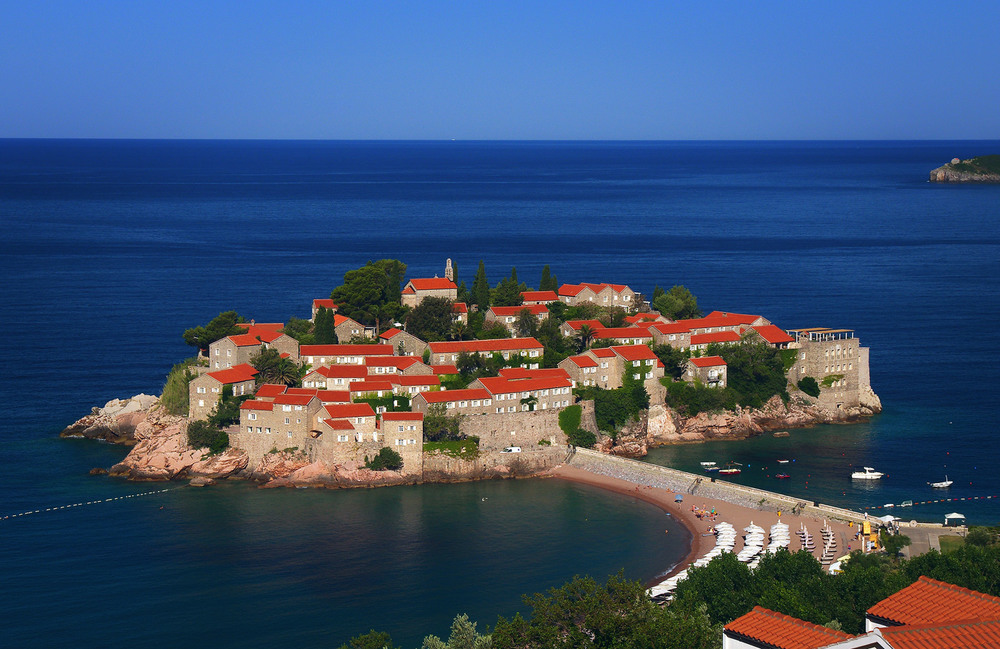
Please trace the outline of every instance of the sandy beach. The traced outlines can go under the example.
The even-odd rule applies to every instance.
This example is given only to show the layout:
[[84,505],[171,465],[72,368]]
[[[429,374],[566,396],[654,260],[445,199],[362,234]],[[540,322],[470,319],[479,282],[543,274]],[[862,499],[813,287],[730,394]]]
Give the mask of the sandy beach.
[[[680,571],[705,554],[715,545],[715,536],[701,536],[711,530],[714,524],[724,521],[733,525],[739,533],[734,551],[738,552],[743,547],[742,530],[752,522],[767,530],[779,520],[779,512],[758,510],[700,496],[684,494],[683,503],[674,503],[675,492],[665,489],[642,485],[593,473],[572,466],[558,465],[547,472],[547,476],[600,488],[639,499],[652,504],[671,514],[689,530],[692,540],[688,555],[668,573],[655,581],[659,582]],[[791,537],[790,551],[794,552],[803,549],[797,532],[803,524],[813,537],[816,547],[811,551],[818,560],[823,551],[820,533],[825,519],[780,512],[780,520],[789,526]],[[837,546],[836,556],[841,556],[858,547],[858,542],[853,539],[857,529],[836,521],[826,520],[827,524],[834,530]],[[705,511],[715,510],[717,514],[714,521],[698,517],[692,508]]]

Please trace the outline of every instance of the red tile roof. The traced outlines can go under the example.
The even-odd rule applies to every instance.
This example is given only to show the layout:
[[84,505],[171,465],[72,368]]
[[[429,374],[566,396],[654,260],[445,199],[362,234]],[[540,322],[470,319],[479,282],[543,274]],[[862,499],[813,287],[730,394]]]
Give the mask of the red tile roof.
[[404,376],[401,375],[397,376],[393,376],[387,379],[391,383],[395,385],[406,386],[435,385],[440,385],[440,379],[435,375],[414,375]]
[[446,278],[417,278],[409,280],[408,286],[412,286],[415,290],[422,291],[452,289],[457,289],[456,283]]
[[650,328],[654,329],[662,334],[681,334],[690,333],[690,329],[687,325],[679,323],[664,323],[653,323]]
[[715,328],[719,327],[734,328],[748,323],[743,322],[738,318],[721,315],[711,316],[707,316],[702,318],[678,320],[675,324],[682,325],[691,330],[706,328]]
[[691,336],[690,343],[692,345],[716,343],[729,342],[738,342],[740,339],[740,335],[734,331],[722,331],[706,334],[696,334]]
[[399,329],[394,327],[387,330],[380,335],[380,338],[389,339],[398,334],[403,332]]
[[588,351],[592,354],[598,358],[613,358],[617,355],[612,349],[608,348],[595,348]]
[[382,421],[422,421],[424,417],[423,413],[415,412],[386,412],[382,414]]
[[306,405],[311,401],[316,398],[315,394],[306,394],[302,395],[294,394],[285,394],[283,395],[279,395],[274,398],[273,403],[279,405]]
[[284,328],[284,323],[261,323],[251,322],[249,323],[237,323],[236,326],[245,329],[247,333],[258,332],[264,332],[268,331],[273,332],[277,332]]
[[499,317],[514,316],[519,316],[522,310],[526,310],[533,315],[537,316],[541,314],[548,314],[547,306],[543,304],[537,305],[527,305],[495,307],[490,307],[490,312]]
[[351,393],[364,393],[380,391],[391,391],[393,387],[392,383],[387,380],[367,380],[361,381],[350,382],[349,389]]
[[278,395],[286,393],[287,387],[288,386],[276,384],[264,384],[257,389],[255,396],[259,398],[272,398]]
[[331,403],[349,403],[351,400],[350,391],[318,390],[317,391],[316,396],[320,399],[321,403],[325,405]]
[[570,356],[569,359],[579,367],[597,367],[598,363],[590,357],[585,355]]
[[780,344],[793,342],[795,339],[788,335],[785,331],[774,325],[764,325],[760,326],[754,326],[750,328],[755,331],[767,342],[773,344]]
[[252,380],[258,371],[248,364],[241,364],[227,369],[208,373],[209,376],[223,384],[231,384],[245,381]]
[[561,377],[550,377],[512,380],[501,377],[483,377],[476,380],[493,395],[499,394],[514,393],[565,387],[571,387],[572,383],[569,378]]
[[368,376],[368,370],[365,366],[359,365],[333,365],[331,366],[322,366],[311,370],[306,376],[313,373],[316,373],[326,378],[353,378],[362,379]]
[[401,370],[406,369],[415,364],[420,364],[421,360],[417,357],[409,356],[397,356],[387,357],[382,356],[378,357],[366,357],[364,360],[365,367],[395,367]]
[[639,327],[618,327],[614,328],[603,328],[594,332],[594,339],[627,339],[652,338],[652,334],[646,329]]
[[586,288],[588,288],[596,294],[608,287],[610,287],[614,292],[619,293],[623,292],[628,287],[624,285],[602,283],[600,284],[586,283],[576,285],[566,284],[559,287],[558,292],[560,296],[564,295],[569,296],[576,296]]
[[492,398],[489,392],[483,389],[474,388],[470,389],[422,392],[417,395],[423,397],[428,404],[443,403],[474,399],[490,399]]
[[579,331],[583,325],[589,325],[592,329],[597,330],[603,329],[606,327],[598,320],[569,320],[564,323],[575,331]]
[[335,404],[325,405],[324,408],[331,417],[335,419],[355,417],[374,417],[375,413],[369,403],[349,403],[347,404]]
[[324,424],[333,430],[355,430],[353,424],[345,419],[339,419],[329,418],[322,420]]
[[355,320],[346,316],[339,314],[334,314],[334,327],[339,326],[344,323],[350,321],[359,326],[363,326]]
[[323,356],[327,357],[348,356],[390,356],[394,354],[393,346],[386,344],[326,344],[324,345],[304,345],[300,347],[300,356]]
[[401,294],[406,295],[411,295],[415,294],[415,290],[410,286],[406,286],[401,292]]
[[318,390],[315,388],[300,388],[290,387],[283,393],[289,395],[303,395],[316,396]]
[[337,306],[332,299],[313,299],[313,306],[317,309],[321,307],[324,307],[328,309],[333,309],[337,308]]
[[922,575],[916,582],[881,601],[867,610],[867,615],[895,624],[921,624],[957,622],[971,619],[990,620],[1000,619],[1000,598],[932,579]]
[[459,372],[456,365],[450,365],[447,364],[443,365],[432,365],[430,366],[435,376],[436,375],[449,375],[458,374]]
[[881,628],[876,631],[895,649],[992,649],[1000,646],[1000,620],[970,620],[942,625],[911,625]]
[[430,350],[434,354],[469,352],[493,352],[514,351],[536,349],[543,349],[542,344],[532,337],[526,338],[459,341],[447,342],[432,342],[428,343]]
[[549,302],[558,301],[558,295],[553,291],[525,291],[520,294],[525,302]]
[[529,369],[517,367],[511,368],[503,368],[499,370],[499,376],[511,380],[517,380],[539,378],[569,378],[569,373],[560,368],[553,368]]
[[625,321],[631,324],[636,324],[640,322],[663,322],[662,320],[663,316],[657,313],[638,313],[626,317]]
[[240,407],[241,410],[253,410],[272,411],[274,404],[268,401],[248,400],[242,403]]
[[628,346],[617,346],[610,348],[617,354],[627,361],[646,360],[655,360],[658,358],[647,345],[630,345]]
[[706,367],[725,366],[728,364],[719,356],[708,356],[710,357],[692,358],[690,360],[696,367]]
[[723,317],[741,324],[750,325],[755,321],[762,318],[762,316],[749,314],[745,314],[717,311],[713,311],[704,317],[711,318]]
[[462,302],[455,302],[452,306],[452,312],[460,314],[468,313],[468,308],[466,303]]
[[273,341],[284,334],[274,331],[266,330],[254,331],[250,333],[240,334],[230,336],[227,338],[239,347],[256,346]]
[[739,636],[780,649],[817,649],[852,638],[847,633],[821,626],[763,608],[757,605],[753,610],[725,625],[724,630],[728,636]]

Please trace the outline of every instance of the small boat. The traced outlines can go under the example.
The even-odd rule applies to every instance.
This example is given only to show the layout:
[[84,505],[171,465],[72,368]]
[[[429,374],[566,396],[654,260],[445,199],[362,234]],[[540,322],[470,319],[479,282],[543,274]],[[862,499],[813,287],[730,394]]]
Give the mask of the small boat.
[[776,461],[780,464],[785,464],[789,463],[789,460],[787,459],[779,459]]
[[911,500],[906,500],[899,504],[900,507],[909,507],[913,506],[913,501]]
[[783,473],[779,473],[774,476],[778,479],[787,479],[791,477],[789,474]]
[[701,466],[706,467],[712,466],[716,465],[716,462],[712,461],[704,461],[700,462]]
[[875,471],[875,469],[871,467],[863,467],[863,471],[856,471],[851,474],[851,479],[873,480],[882,478],[885,474]]
[[946,474],[944,481],[935,482],[931,483],[927,483],[933,488],[946,488],[950,487],[953,483],[953,481],[949,480]]
[[720,470],[718,466],[708,466],[703,469],[707,472],[717,472]]
[[741,472],[740,466],[742,466],[741,464],[734,462],[728,462],[725,467],[719,470],[719,473],[727,475],[740,474]]

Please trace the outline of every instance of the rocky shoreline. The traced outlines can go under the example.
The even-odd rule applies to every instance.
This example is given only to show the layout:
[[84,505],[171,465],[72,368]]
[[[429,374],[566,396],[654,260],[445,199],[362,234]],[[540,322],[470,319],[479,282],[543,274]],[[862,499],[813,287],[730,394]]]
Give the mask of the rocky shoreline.
[[[1000,183],[1000,172],[996,172],[997,162],[1000,156],[985,156],[964,160],[954,159],[949,163],[930,171],[929,178],[930,182],[960,183]],[[987,168],[982,167],[986,164]]]
[[[141,394],[127,400],[114,399],[62,430],[61,437],[94,439],[132,447],[125,459],[106,470],[109,475],[136,481],[162,481],[190,479],[192,486],[204,486],[223,478],[249,479],[266,487],[310,487],[343,488],[416,484],[415,478],[395,471],[373,471],[362,466],[313,463],[300,451],[286,451],[267,454],[259,466],[250,469],[248,454],[233,447],[212,456],[207,449],[194,449],[187,444],[187,418],[168,414],[155,396]],[[685,417],[664,405],[654,405],[636,422],[626,427],[615,439],[602,435],[594,449],[623,457],[642,457],[654,446],[722,439],[743,439],[769,431],[807,427],[827,423],[850,423],[863,420],[882,411],[878,396],[869,390],[859,407],[835,410],[822,407],[797,391],[787,405],[776,395],[760,409],[743,409]],[[523,458],[464,460],[430,455],[425,461],[429,466],[423,482],[449,482],[534,476],[543,473],[551,464],[546,457],[536,466]],[[104,468],[95,468],[93,474],[105,473]]]

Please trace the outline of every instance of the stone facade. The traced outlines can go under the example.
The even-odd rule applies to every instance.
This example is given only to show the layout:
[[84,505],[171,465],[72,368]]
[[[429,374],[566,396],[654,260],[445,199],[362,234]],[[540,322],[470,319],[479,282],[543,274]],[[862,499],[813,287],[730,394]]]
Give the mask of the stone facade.
[[818,399],[821,405],[833,409],[853,408],[860,404],[862,391],[870,391],[868,363],[869,349],[861,346],[853,331],[817,328],[793,330],[787,332],[796,340],[788,346],[798,351],[796,361],[788,373],[789,380],[794,384],[806,376],[812,376],[820,385],[821,390]]
[[341,464],[359,467],[379,453],[382,448],[387,447],[398,453],[403,461],[402,474],[419,479],[423,472],[423,417],[418,413],[385,413],[378,426],[353,423],[353,418],[324,420],[305,443],[305,451],[310,462],[320,462],[331,465]]
[[515,339],[481,340],[446,342],[432,342],[428,344],[430,351],[430,361],[432,365],[441,365],[454,364],[462,352],[475,353],[488,356],[497,353],[507,360],[516,355],[521,355],[528,359],[527,365],[531,369],[538,369],[545,348],[535,338],[520,338]]
[[493,398],[487,390],[479,388],[480,389],[468,389],[418,393],[411,401],[411,410],[425,414],[435,405],[442,404],[448,416],[459,415],[479,415],[493,412]]
[[275,349],[282,354],[287,354],[292,360],[297,362],[299,358],[299,348],[298,341],[286,335],[275,332],[241,334],[227,337],[211,343],[209,347],[209,361],[211,370],[225,369],[250,362],[260,351],[261,346]]
[[638,307],[635,292],[626,285],[604,284],[591,284],[586,283],[575,285],[565,284],[559,287],[558,294],[559,300],[571,306],[589,302],[605,307],[620,307],[630,310],[634,310]]
[[454,303],[457,299],[457,285],[452,281],[446,278],[436,278],[417,278],[409,280],[402,290],[401,297],[402,304],[411,308],[418,306],[422,300],[428,297],[441,297]]
[[521,315],[522,311],[526,310],[537,319],[537,321],[540,325],[548,316],[548,308],[544,305],[523,305],[511,307],[492,307],[488,309],[485,315],[485,328],[497,323],[502,325],[510,332],[512,336],[517,337],[516,324]]
[[401,356],[411,356],[420,358],[427,347],[427,343],[421,339],[405,331],[394,328],[386,331],[380,337],[381,342],[392,346],[396,355]]
[[394,350],[392,345],[382,344],[333,344],[331,345],[303,345],[300,350],[302,361],[314,367],[337,365],[363,365],[366,358],[372,356],[394,356]]
[[373,332],[371,328],[367,328],[362,324],[350,318],[340,315],[334,315],[334,327],[337,339],[341,343],[349,343],[353,340],[361,338],[371,338]]
[[722,388],[727,385],[727,365],[721,357],[713,356],[713,357],[695,358],[689,359],[684,375],[686,381],[691,382],[699,382],[710,387],[717,387]]
[[311,430],[316,427],[322,407],[318,398],[310,396],[279,395],[272,401],[247,401],[241,405],[239,430],[230,433],[230,442],[232,446],[248,452],[250,468],[256,467],[267,453],[293,448],[302,450]]

